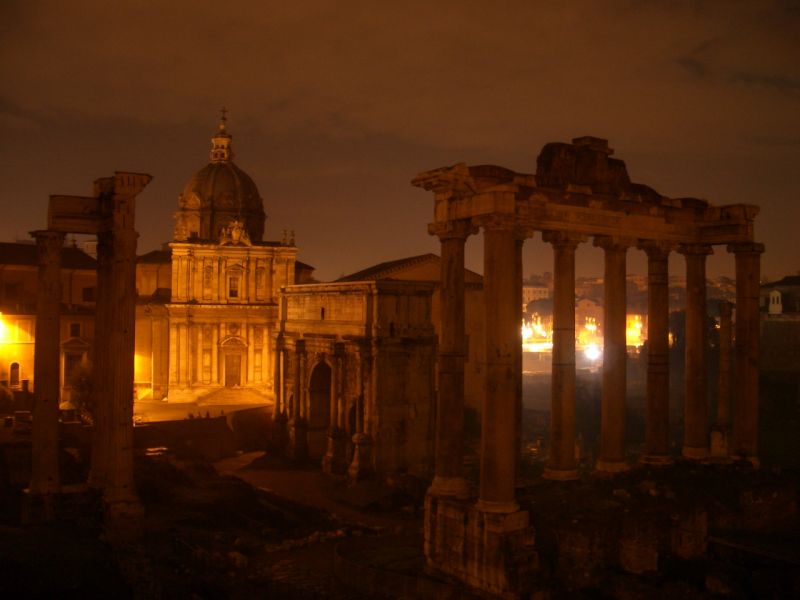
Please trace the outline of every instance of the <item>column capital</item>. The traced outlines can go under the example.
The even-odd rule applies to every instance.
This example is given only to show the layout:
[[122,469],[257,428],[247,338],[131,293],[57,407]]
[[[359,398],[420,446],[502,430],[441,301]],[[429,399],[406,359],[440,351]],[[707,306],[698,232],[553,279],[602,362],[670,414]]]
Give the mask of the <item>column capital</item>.
[[685,256],[705,256],[713,254],[713,247],[708,244],[679,244],[677,252]]
[[636,245],[636,240],[633,238],[618,236],[599,235],[594,237],[593,244],[594,246],[602,248],[606,251],[625,251],[629,248]]
[[566,231],[549,231],[542,231],[542,238],[544,242],[552,244],[554,247],[563,248],[571,247],[575,249],[579,243],[587,242],[588,236],[585,235]]
[[745,242],[741,243],[728,244],[727,251],[736,254],[762,254],[765,250],[765,246],[763,243],[751,242]]
[[464,240],[471,235],[478,233],[478,227],[472,224],[471,219],[462,219],[460,220],[452,220],[429,223],[428,228],[429,234],[437,236],[440,240],[451,239],[460,239]]
[[645,252],[650,260],[667,260],[670,254],[675,248],[675,244],[663,241],[646,239],[642,239],[637,242],[637,248]]

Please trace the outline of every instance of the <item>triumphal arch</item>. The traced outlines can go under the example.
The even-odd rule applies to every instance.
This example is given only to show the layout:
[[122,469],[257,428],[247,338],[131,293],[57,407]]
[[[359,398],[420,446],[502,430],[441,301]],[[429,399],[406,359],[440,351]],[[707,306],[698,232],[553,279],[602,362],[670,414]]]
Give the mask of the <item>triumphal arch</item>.
[[[512,594],[524,591],[535,555],[528,512],[521,509],[515,497],[515,478],[518,455],[521,394],[520,304],[523,242],[539,231],[554,250],[554,296],[550,451],[544,477],[562,481],[578,478],[575,450],[575,254],[580,244],[590,242],[604,250],[604,359],[602,381],[600,450],[595,470],[609,474],[625,470],[626,308],[626,251],[636,247],[648,256],[648,354],[646,425],[643,463],[669,464],[668,325],[668,255],[675,251],[685,256],[687,284],[686,331],[686,378],[682,456],[695,461],[710,455],[706,371],[706,257],[719,245],[734,255],[736,270],[734,377],[732,410],[721,410],[731,429],[726,451],[729,456],[757,462],[759,286],[761,244],[753,242],[753,228],[758,208],[751,205],[715,206],[696,198],[666,198],[648,186],[631,182],[623,161],[614,158],[606,140],[584,136],[569,143],[548,143],[539,154],[535,176],[496,166],[459,164],[422,173],[411,183],[435,193],[434,218],[428,230],[442,241],[441,318],[434,479],[426,499],[425,552],[429,566],[491,593]],[[479,488],[475,499],[462,474],[465,334],[464,317],[464,249],[467,238],[483,230],[486,351],[486,381],[482,412]]]

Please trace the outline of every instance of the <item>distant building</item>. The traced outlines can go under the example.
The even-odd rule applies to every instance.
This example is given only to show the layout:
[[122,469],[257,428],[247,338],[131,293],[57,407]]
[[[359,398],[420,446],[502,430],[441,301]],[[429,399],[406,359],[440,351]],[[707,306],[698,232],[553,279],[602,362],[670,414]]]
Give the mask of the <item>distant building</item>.
[[[0,245],[0,385],[21,391],[33,391],[35,387],[34,357],[38,279],[38,264],[37,245],[29,243],[2,243]],[[62,399],[69,400],[72,378],[81,365],[86,365],[91,361],[94,335],[96,264],[94,259],[76,247],[63,247],[61,254],[61,282],[62,292],[60,312],[61,325],[60,342],[61,346],[60,373]]]
[[761,370],[767,372],[800,375],[800,275],[785,277],[778,281],[762,285],[760,295],[761,319],[761,360],[760,364]]

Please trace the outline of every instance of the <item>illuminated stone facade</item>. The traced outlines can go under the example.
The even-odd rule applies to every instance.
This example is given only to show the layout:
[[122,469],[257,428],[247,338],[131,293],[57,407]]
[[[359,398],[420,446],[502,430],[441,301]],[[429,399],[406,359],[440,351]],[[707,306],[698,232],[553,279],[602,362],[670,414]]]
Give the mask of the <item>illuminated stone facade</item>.
[[139,302],[137,313],[137,362],[136,383],[138,397],[175,402],[202,401],[228,403],[273,401],[274,340],[278,321],[278,298],[281,287],[294,284],[297,252],[293,240],[262,242],[265,218],[262,200],[252,179],[232,162],[231,135],[227,132],[224,118],[212,139],[211,162],[191,178],[179,196],[173,242],[169,244],[170,252],[158,251],[141,257],[137,274]]

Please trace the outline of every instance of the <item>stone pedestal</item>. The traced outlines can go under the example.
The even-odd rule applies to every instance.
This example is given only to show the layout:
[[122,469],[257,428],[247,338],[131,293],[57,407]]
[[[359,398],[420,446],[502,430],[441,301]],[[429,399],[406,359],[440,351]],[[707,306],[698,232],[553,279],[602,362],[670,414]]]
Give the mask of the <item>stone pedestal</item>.
[[322,460],[322,465],[324,472],[331,474],[342,474],[346,473],[348,468],[346,455],[347,437],[347,433],[337,427],[329,429],[327,444],[327,450],[325,455]]
[[538,556],[534,547],[534,532],[530,524],[527,510],[501,514],[481,511],[469,502],[451,498],[443,498],[428,494],[425,504],[425,553],[428,567],[458,579],[484,592],[506,598],[523,597],[531,588],[531,584],[538,566]]
[[356,482],[371,477],[374,472],[372,457],[372,439],[366,434],[360,433],[354,435],[352,439],[353,443],[353,457],[348,469],[348,476],[351,481]]

